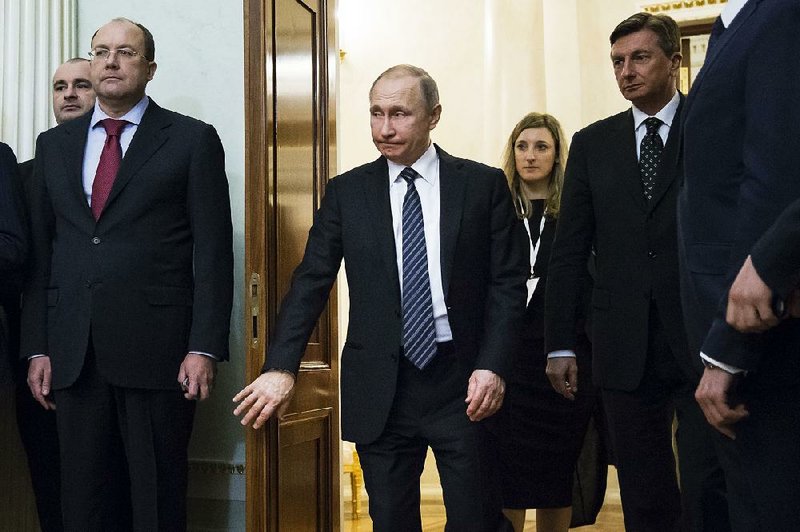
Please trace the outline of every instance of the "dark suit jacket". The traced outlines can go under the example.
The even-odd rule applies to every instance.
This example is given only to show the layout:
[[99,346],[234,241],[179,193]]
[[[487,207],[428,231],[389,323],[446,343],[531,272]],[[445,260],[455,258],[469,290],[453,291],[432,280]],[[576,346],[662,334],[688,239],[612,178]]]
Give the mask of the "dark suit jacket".
[[[789,320],[764,334],[740,334],[725,323],[727,292],[747,255],[753,253],[754,265],[780,297],[785,297],[791,285],[784,266],[767,258],[772,252],[754,247],[785,209],[800,197],[800,40],[795,33],[800,25],[800,3],[790,0],[749,0],[712,47],[686,101],[684,128],[686,182],[679,203],[681,238],[686,247],[682,251],[682,286],[692,349],[739,368],[768,371],[763,384],[776,388],[778,382],[796,381],[800,366],[797,350],[800,345],[800,320]],[[797,241],[786,241],[783,245],[797,247]]]
[[17,162],[13,152],[8,145],[0,142],[0,272],[8,272],[19,268],[25,260],[27,249],[27,240],[22,220],[21,203]]
[[575,135],[570,149],[560,213],[550,262],[545,315],[547,352],[565,349],[574,350],[576,317],[580,307],[580,279],[593,247],[596,268],[592,298],[591,333],[594,379],[600,387],[629,391],[637,387],[643,375],[648,347],[648,335],[651,304],[655,304],[670,346],[688,378],[699,379],[701,365],[690,359],[683,327],[679,290],[675,204],[680,178],[680,106],[671,126],[652,200],[644,199],[636,152],[632,110],[628,110],[590,125]]
[[28,241],[22,214],[22,199],[18,175],[16,159],[11,148],[4,143],[0,143],[0,383],[12,381],[10,358],[14,348],[12,336],[13,322],[19,306],[20,271],[26,257]]
[[[310,334],[328,298],[329,292],[344,258],[350,297],[349,327],[341,361],[342,438],[360,443],[369,443],[381,434],[394,398],[402,337],[401,301],[389,195],[388,165],[384,157],[331,179],[309,235],[304,258],[295,271],[290,289],[284,300],[277,319],[264,369],[279,368],[296,372]],[[528,253],[523,229],[516,223],[510,195],[503,172],[474,162],[453,157],[437,147],[440,159],[441,226],[441,269],[449,320],[457,353],[463,364],[506,376],[512,365],[516,339],[512,332],[518,330],[524,311]]]
[[69,387],[79,375],[91,335],[100,372],[112,385],[148,389],[175,389],[179,366],[188,351],[201,351],[226,359],[232,296],[232,229],[223,148],[214,128],[199,121],[161,108],[151,100],[122,162],[102,216],[95,222],[82,189],[82,163],[91,113],[42,133],[38,138],[31,186],[32,274],[24,295],[22,356],[45,352],[51,357],[54,389]]

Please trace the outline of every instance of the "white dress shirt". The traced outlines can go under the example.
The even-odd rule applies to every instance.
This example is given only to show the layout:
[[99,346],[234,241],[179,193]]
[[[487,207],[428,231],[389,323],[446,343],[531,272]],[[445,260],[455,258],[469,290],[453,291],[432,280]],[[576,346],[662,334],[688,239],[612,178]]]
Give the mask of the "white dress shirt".
[[747,2],[749,0],[729,0],[726,5],[722,11],[720,16],[725,27],[725,28],[729,27],[731,23],[735,17],[737,15]]
[[[671,100],[658,112],[653,116],[661,120],[662,123],[658,131],[660,137],[664,146],[666,145],[670,130],[680,102],[680,97],[678,92],[676,91]],[[645,120],[651,116],[632,105],[632,111],[634,122],[637,156],[637,161],[640,157],[641,144],[646,134]]]
[[[441,275],[440,240],[440,200],[439,157],[432,143],[419,159],[410,166],[422,177],[415,179],[415,186],[419,194],[423,216],[429,276],[436,333],[436,341],[441,343],[452,340],[452,334],[448,320]],[[403,201],[408,187],[406,181],[399,174],[406,167],[387,160],[390,185],[389,191],[396,251],[398,274],[400,282],[401,294],[403,289],[402,216]]]
[[[112,118],[105,113],[96,101],[90,122],[84,155],[82,172],[84,193],[88,204],[91,205],[92,186],[105,142],[107,136],[104,127],[98,123],[103,119]],[[118,120],[124,120],[128,122],[124,127],[120,135],[120,142],[123,158],[149,104],[149,98],[145,95],[136,105]]]

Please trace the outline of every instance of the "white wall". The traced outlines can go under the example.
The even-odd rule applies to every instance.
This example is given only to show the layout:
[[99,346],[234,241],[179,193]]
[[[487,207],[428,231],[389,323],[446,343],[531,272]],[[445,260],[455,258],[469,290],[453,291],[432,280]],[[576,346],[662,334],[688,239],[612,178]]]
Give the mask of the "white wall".
[[338,124],[339,136],[339,170],[343,171],[378,157],[370,138],[368,112],[368,91],[375,78],[388,67],[400,63],[410,63],[426,69],[438,83],[443,110],[442,119],[432,136],[448,153],[498,165],[505,136],[519,117],[543,105],[543,82],[537,71],[541,64],[541,37],[536,28],[542,24],[537,15],[540,1],[498,0],[493,1],[427,0],[338,0],[339,46],[346,54],[340,65],[340,79]]
[[[244,156],[243,11],[241,2],[233,0],[136,0],[78,0],[78,30],[79,52],[89,51],[91,37],[96,29],[114,17],[123,16],[144,24],[154,35],[158,68],[155,77],[148,86],[147,93],[161,106],[202,120],[215,126],[225,148],[233,218],[235,254],[235,295],[231,334],[231,361],[219,365],[218,379],[211,399],[199,404],[190,451],[190,460],[208,460],[233,464],[244,464],[244,430],[232,414],[231,398],[243,386],[244,364],[242,295],[244,244]],[[192,481],[189,495],[212,498],[244,499],[244,476],[217,474],[220,480],[209,482]]]

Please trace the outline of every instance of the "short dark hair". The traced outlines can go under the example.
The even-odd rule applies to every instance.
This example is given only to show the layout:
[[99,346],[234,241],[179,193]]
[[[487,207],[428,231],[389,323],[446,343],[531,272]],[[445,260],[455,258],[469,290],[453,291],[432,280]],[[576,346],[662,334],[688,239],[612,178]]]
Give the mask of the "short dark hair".
[[[138,27],[142,31],[144,39],[144,47],[143,56],[149,61],[155,61],[155,45],[152,33],[143,25],[139,23],[123,17],[116,17],[110,21],[113,22],[128,22]],[[92,36],[91,40],[93,41],[99,29],[98,28]]]
[[664,52],[667,57],[671,57],[676,53],[680,53],[680,31],[676,22],[669,16],[662,14],[652,14],[644,12],[640,12],[633,15],[624,20],[617,25],[611,34],[609,39],[611,46],[620,38],[642,30],[649,30],[656,34],[659,46]]
[[425,106],[428,113],[432,113],[434,108],[439,104],[439,95],[437,85],[435,81],[424,69],[408,64],[399,64],[389,68],[379,75],[373,83],[369,91],[370,97],[377,82],[386,77],[394,77],[409,76],[419,79],[419,85]]

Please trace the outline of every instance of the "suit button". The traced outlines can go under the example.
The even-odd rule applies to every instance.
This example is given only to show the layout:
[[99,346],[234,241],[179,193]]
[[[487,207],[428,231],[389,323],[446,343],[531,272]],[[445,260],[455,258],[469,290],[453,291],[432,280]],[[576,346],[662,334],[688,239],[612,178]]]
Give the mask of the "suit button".
[[390,358],[392,361],[396,361],[397,359],[397,354],[392,353],[390,356]]
[[92,282],[89,280],[87,280],[85,284],[86,288],[91,288],[92,286]]
[[92,243],[96,245],[101,243],[101,239],[100,238],[95,236],[91,240]]
[[656,252],[651,250],[651,251],[648,252],[648,257],[652,259],[653,259],[657,257],[657,253]]

